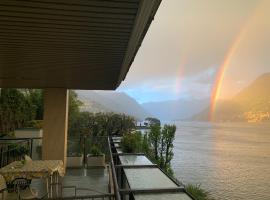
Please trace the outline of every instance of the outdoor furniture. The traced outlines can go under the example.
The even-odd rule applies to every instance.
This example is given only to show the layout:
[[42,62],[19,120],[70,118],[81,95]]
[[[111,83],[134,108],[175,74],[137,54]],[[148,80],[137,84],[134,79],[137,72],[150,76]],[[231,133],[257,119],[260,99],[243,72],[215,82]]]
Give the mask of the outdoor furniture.
[[24,157],[26,162],[30,162],[33,161],[31,157],[27,155],[24,156],[26,157]]
[[38,192],[35,190],[30,188],[28,182],[28,180],[23,178],[18,178],[12,181],[12,182],[14,186],[14,189],[17,194],[18,199],[23,200],[33,199],[37,199],[38,197]]
[[7,188],[6,182],[4,177],[0,174],[0,200],[16,200],[17,198],[17,194],[13,192],[12,193],[8,193]]
[[[59,175],[64,176],[65,169],[64,168],[63,162],[59,160],[41,160],[37,161],[34,161],[22,163],[21,161],[17,161],[13,162],[6,166],[0,169],[0,173],[5,179],[8,184],[12,185],[12,181],[18,178],[23,178],[29,180],[36,178],[45,178],[47,182],[47,188],[48,196],[52,196],[53,186],[52,182],[53,183],[58,183],[59,181]],[[58,191],[58,188],[56,188],[55,191]]]

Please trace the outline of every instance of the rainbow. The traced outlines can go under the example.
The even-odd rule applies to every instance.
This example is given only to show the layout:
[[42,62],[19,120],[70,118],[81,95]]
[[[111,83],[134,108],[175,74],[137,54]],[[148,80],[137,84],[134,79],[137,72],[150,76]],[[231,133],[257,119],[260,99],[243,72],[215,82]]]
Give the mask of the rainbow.
[[245,34],[246,34],[248,25],[259,12],[259,9],[263,7],[263,1],[260,1],[254,10],[249,17],[247,17],[248,20],[242,26],[235,38],[233,39],[231,44],[227,52],[224,57],[223,61],[218,71],[216,76],[215,83],[212,90],[211,100],[209,114],[209,121],[213,121],[213,117],[216,109],[217,103],[217,101],[220,97],[221,90],[223,82],[226,72],[227,71],[236,52]]
[[217,73],[214,86],[212,90],[211,101],[209,115],[209,120],[212,121],[214,112],[215,112],[217,101],[217,99],[219,99],[221,91],[222,84],[227,70],[230,65],[232,59],[237,49],[244,34],[243,28],[237,36],[233,41],[232,44],[224,58],[223,62]]
[[177,76],[175,84],[175,92],[177,96],[179,96],[181,91],[181,82],[184,75],[183,76],[184,72],[184,66],[185,66],[187,62],[187,58],[186,54],[183,54],[180,59],[179,67],[178,68],[176,74],[177,72]]

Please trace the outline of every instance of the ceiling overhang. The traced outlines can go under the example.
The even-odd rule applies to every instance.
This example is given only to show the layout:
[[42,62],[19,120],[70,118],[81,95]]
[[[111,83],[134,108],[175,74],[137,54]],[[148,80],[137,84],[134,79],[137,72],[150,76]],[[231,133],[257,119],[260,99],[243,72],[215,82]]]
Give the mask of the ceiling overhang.
[[124,79],[159,6],[161,0],[67,0],[2,0],[0,3],[0,87],[5,88],[59,88],[76,89],[107,90],[116,89]]

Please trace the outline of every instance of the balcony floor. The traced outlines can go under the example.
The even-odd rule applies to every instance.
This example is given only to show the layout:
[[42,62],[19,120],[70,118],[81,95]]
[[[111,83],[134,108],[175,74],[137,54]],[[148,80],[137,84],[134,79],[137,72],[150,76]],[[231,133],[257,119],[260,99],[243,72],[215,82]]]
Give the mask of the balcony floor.
[[[76,194],[78,195],[76,196],[87,195],[93,195],[103,193],[108,193],[108,186],[109,180],[108,169],[106,168],[84,169],[74,169],[68,168],[65,175],[62,179],[62,185],[65,186],[75,186],[78,188],[83,188],[88,190],[82,190]],[[46,187],[45,180],[41,179],[33,179],[31,184],[31,188],[33,188],[37,190],[39,194],[39,197],[42,197],[45,193],[46,195]],[[68,188],[65,189],[63,189],[63,197],[74,196],[74,189]]]

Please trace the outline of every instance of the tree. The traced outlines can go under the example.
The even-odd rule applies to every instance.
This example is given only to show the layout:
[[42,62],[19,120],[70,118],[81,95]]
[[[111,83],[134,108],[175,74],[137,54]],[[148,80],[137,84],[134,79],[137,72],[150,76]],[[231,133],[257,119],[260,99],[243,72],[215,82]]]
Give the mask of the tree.
[[[169,174],[172,176],[173,172],[171,168],[171,161],[173,157],[173,142],[175,138],[176,126],[174,125],[166,125],[162,128],[158,125],[152,125],[149,134],[144,136],[142,144],[142,149],[145,154],[154,162],[159,165],[160,169],[161,168]],[[145,147],[148,143],[149,147],[145,149]]]
[[35,120],[43,120],[44,106],[44,95],[43,90],[37,89],[28,89],[27,91],[29,100],[31,104],[34,108],[33,107],[35,114]]
[[30,98],[28,98],[28,95],[22,91],[17,89],[1,89],[0,98],[0,134],[6,134],[10,132],[13,132],[16,128],[20,128],[24,126],[27,122],[32,120],[35,119],[35,107],[31,102]]
[[70,119],[69,130],[69,135],[72,136],[83,134],[90,134],[94,136],[120,135],[122,135],[129,132],[135,128],[135,122],[134,118],[123,114],[109,113],[94,113],[84,112],[80,112],[76,114]]
[[149,137],[149,141],[152,146],[154,150],[154,158],[157,162],[159,159],[158,151],[161,137],[161,127],[158,125],[152,125],[150,130]]
[[76,130],[75,127],[78,126],[79,121],[78,123],[79,118],[81,121],[82,117],[80,115],[80,107],[82,104],[81,100],[80,102],[79,100],[76,92],[72,90],[70,90],[69,93],[69,103],[68,107],[69,111],[68,116],[68,129],[69,135],[72,131],[72,135]]
[[146,122],[147,120],[150,126],[156,125],[160,126],[161,124],[160,120],[156,118],[151,117],[147,117],[145,120]]
[[151,154],[150,153],[150,143],[148,138],[148,134],[147,133],[143,135],[142,143],[141,147],[142,151],[143,152],[147,155]]
[[162,155],[164,162],[162,167],[166,169],[169,167],[170,167],[170,163],[173,157],[173,142],[175,138],[176,126],[174,125],[164,125],[163,129],[162,130],[162,139],[164,143],[164,148],[162,150]]

